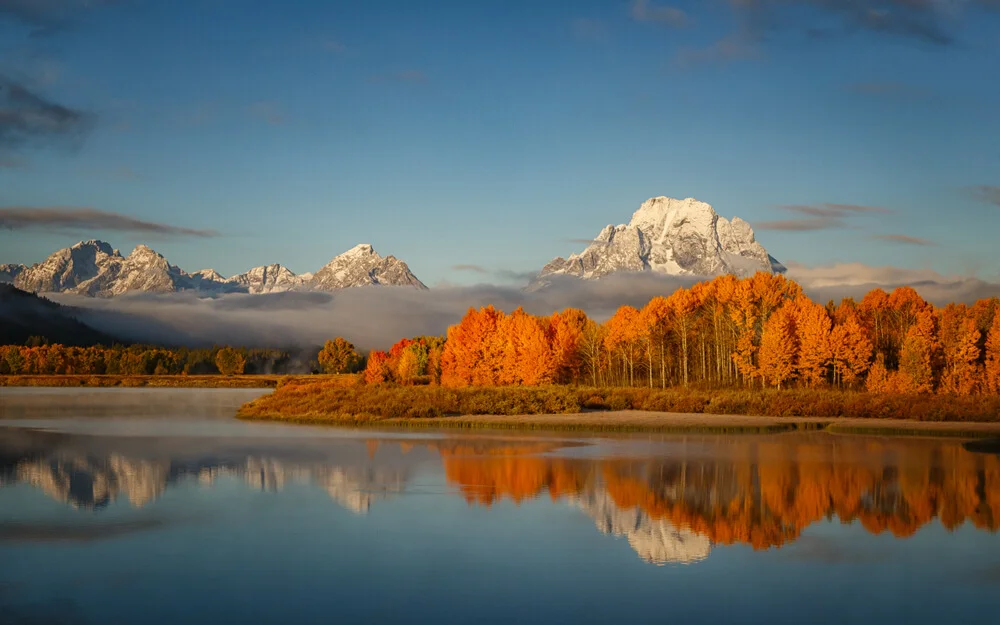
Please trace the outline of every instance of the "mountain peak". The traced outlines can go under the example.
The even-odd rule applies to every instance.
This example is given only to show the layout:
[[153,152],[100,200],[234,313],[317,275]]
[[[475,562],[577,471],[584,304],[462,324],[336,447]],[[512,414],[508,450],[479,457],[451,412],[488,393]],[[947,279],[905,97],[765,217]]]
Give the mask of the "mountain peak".
[[339,256],[377,255],[377,254],[371,244],[366,243],[362,243],[353,247],[340,255]]
[[671,275],[713,276],[728,273],[743,276],[762,271],[772,273],[782,268],[755,239],[752,229],[748,223],[735,216],[732,221],[719,216],[711,205],[693,198],[677,199],[659,195],[644,201],[634,213],[628,224],[605,227],[583,252],[574,254],[567,259],[557,258],[543,268],[533,287],[541,286],[545,277],[553,275],[570,275],[587,279],[599,278],[612,273],[646,271]]
[[370,244],[360,244],[335,257],[326,265],[314,274],[309,281],[310,287],[321,290],[334,290],[355,286],[383,285],[396,286],[409,286],[422,289],[427,288],[409,269],[406,263],[390,255],[384,258],[377,253]]
[[89,239],[91,240],[81,241],[68,248],[71,250],[94,249],[109,255],[115,255],[115,250],[107,243],[97,239]]

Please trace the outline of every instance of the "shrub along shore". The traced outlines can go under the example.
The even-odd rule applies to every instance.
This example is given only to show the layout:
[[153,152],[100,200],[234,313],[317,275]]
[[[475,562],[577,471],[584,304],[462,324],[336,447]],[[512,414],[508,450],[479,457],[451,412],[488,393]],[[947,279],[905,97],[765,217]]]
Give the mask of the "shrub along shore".
[[773,431],[827,428],[843,431],[874,428],[881,432],[911,430],[915,433],[950,433],[966,435],[1000,434],[1000,398],[933,395],[891,395],[839,390],[719,390],[624,388],[595,388],[574,386],[445,388],[440,386],[364,385],[347,376],[322,380],[303,378],[283,381],[275,392],[246,403],[239,411],[239,418],[340,425],[470,427],[537,429],[696,431]]

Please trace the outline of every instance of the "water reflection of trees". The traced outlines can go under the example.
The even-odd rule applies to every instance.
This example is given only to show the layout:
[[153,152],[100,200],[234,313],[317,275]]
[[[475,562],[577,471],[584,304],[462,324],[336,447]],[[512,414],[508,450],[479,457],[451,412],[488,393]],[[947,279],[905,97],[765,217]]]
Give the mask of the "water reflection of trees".
[[336,461],[337,456],[304,460],[279,454],[233,454],[193,460],[166,455],[153,459],[119,453],[34,452],[14,457],[0,453],[0,483],[29,483],[56,499],[81,508],[100,508],[122,496],[138,508],[158,498],[169,486],[190,479],[207,485],[224,476],[240,479],[252,488],[276,491],[293,482],[307,482],[323,488],[339,505],[363,514],[376,502],[403,492],[413,468],[405,460],[414,448],[422,448],[425,460],[440,457],[446,481],[471,505],[490,506],[504,500],[520,503],[541,496],[567,502],[590,516],[602,532],[624,536],[640,556],[651,562],[693,562],[706,556],[712,544],[746,544],[760,549],[794,542],[810,524],[833,518],[860,525],[870,532],[906,537],[936,518],[948,530],[966,523],[991,532],[1000,528],[1000,456],[971,453],[951,441],[835,437],[824,435],[797,437],[690,438],[688,444],[672,442],[654,457],[592,459],[557,452],[567,444],[559,441],[447,440],[359,441],[353,461]]
[[749,544],[758,549],[779,546],[795,540],[808,525],[835,517],[846,523],[858,522],[871,533],[889,532],[898,537],[907,537],[935,518],[949,531],[967,522],[990,532],[1000,528],[1000,457],[970,453],[953,442],[835,438],[823,437],[792,443],[787,440],[735,439],[692,454],[683,452],[667,458],[635,460],[573,460],[518,453],[513,448],[504,454],[442,454],[446,474],[470,503],[489,505],[504,498],[518,502],[547,493],[551,498],[576,497],[595,490],[606,492],[618,509],[641,511],[652,520],[662,520],[720,544]]

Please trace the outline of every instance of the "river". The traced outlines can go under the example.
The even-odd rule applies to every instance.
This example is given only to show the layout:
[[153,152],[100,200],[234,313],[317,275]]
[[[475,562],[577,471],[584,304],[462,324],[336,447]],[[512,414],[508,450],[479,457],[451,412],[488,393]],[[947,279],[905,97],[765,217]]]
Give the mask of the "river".
[[968,451],[957,440],[837,435],[823,432],[733,436],[621,435],[358,430],[241,422],[231,418],[236,406],[263,391],[223,390],[0,389],[0,623],[568,623],[969,623],[994,619],[1000,604],[1000,456]]

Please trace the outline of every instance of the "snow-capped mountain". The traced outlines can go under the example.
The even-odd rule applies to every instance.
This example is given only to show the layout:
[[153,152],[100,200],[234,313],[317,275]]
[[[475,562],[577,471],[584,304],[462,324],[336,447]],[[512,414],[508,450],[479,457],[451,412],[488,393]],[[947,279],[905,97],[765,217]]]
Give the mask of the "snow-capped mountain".
[[20,289],[35,292],[68,292],[97,297],[112,297],[128,293],[193,291],[206,294],[235,293],[259,294],[301,289],[330,291],[355,286],[383,285],[427,288],[410,271],[406,263],[392,256],[382,257],[368,244],[360,245],[334,258],[319,271],[298,276],[280,264],[257,267],[227,279],[211,268],[187,273],[147,246],[139,244],[126,258],[103,241],[91,240],[81,242],[52,254],[44,261],[29,267],[22,265],[0,265],[0,282],[11,282]]
[[246,272],[232,277],[223,281],[227,287],[233,290],[255,294],[287,291],[300,288],[306,283],[306,279],[295,274],[285,267],[279,264],[274,264],[252,268]]
[[536,287],[544,284],[547,277],[555,275],[568,275],[586,279],[596,279],[612,273],[648,271],[671,275],[713,276],[729,273],[741,276],[751,275],[758,271],[783,272],[784,268],[756,241],[750,225],[738,217],[728,220],[719,216],[709,204],[690,198],[682,200],[664,197],[656,197],[645,201],[633,215],[628,224],[606,226],[583,252],[564,258],[556,258],[543,268],[535,282]]
[[348,287],[372,285],[404,285],[422,289],[427,288],[409,269],[406,263],[392,256],[382,257],[368,244],[361,244],[336,257],[314,274],[308,285],[317,290],[334,290]]

